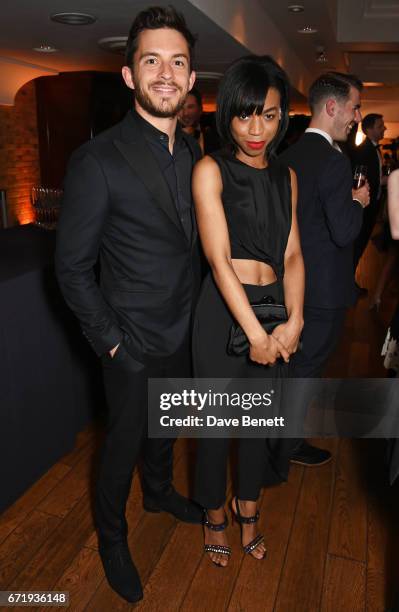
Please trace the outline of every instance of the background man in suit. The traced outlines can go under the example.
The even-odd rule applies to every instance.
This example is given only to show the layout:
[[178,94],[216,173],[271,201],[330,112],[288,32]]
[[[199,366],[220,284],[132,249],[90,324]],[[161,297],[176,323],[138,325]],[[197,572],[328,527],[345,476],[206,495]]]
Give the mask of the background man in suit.
[[[177,493],[172,486],[172,440],[147,439],[147,378],[152,377],[190,377],[190,320],[199,278],[199,264],[196,246],[196,231],[191,198],[191,170],[200,153],[197,144],[177,127],[177,115],[196,77],[190,65],[194,40],[182,16],[172,8],[153,7],[140,13],[132,24],[127,45],[126,62],[122,72],[126,85],[136,93],[134,107],[121,122],[78,149],[72,157],[65,183],[65,196],[57,241],[56,262],[59,282],[67,302],[80,320],[83,332],[101,359],[109,414],[106,437],[96,492],[96,522],[99,534],[100,552],[108,582],[122,597],[132,602],[142,598],[142,586],[128,549],[125,510],[133,472],[140,450],[143,458],[142,479],[145,509],[151,512],[167,511],[188,522],[201,522],[202,514],[197,506]],[[99,256],[101,277],[97,284],[93,268]]]
[[194,87],[188,94],[181,110],[178,118],[182,126],[183,131],[193,135],[198,140],[203,153],[204,150],[203,145],[203,137],[201,133],[201,128],[200,121],[203,110],[202,105],[202,96],[199,90]]
[[203,110],[201,93],[198,89],[194,88],[188,94],[182,109],[179,114],[179,120],[182,125],[183,131],[192,135],[197,141],[203,154],[208,154],[220,148],[220,142],[214,122],[214,117],[207,115],[208,125],[205,125],[203,120],[201,120]]
[[[300,378],[320,377],[328,358],[335,347],[343,326],[346,309],[355,302],[355,290],[353,266],[353,244],[361,228],[364,207],[370,202],[367,184],[357,191],[352,191],[352,172],[349,159],[340,150],[336,142],[345,142],[354,124],[361,120],[360,107],[360,92],[363,84],[352,75],[331,72],[320,76],[312,85],[309,92],[309,103],[312,114],[311,123],[300,140],[282,154],[282,159],[296,171],[298,182],[298,220],[305,267],[305,287],[304,326],[302,338],[302,349],[296,353],[293,359],[293,376]],[[319,465],[331,458],[329,453],[313,447],[306,443],[300,443],[291,460],[306,465]]]
[[382,167],[383,163],[382,156],[379,149],[379,141],[383,139],[386,128],[384,122],[383,115],[372,113],[364,117],[361,126],[366,137],[362,144],[352,150],[352,164],[353,168],[357,165],[363,165],[367,167],[367,178],[370,188],[370,204],[364,212],[362,227],[359,235],[356,240],[354,250],[354,262],[355,270],[371,236],[378,214],[378,206],[382,184],[386,184],[386,177],[382,177]]

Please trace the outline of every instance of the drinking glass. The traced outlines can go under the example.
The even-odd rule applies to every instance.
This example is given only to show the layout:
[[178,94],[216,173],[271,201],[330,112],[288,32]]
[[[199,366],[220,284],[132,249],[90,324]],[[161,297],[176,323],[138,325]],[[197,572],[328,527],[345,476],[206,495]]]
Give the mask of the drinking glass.
[[363,165],[357,165],[355,168],[353,179],[353,187],[355,190],[361,188],[365,183],[367,175],[367,166]]

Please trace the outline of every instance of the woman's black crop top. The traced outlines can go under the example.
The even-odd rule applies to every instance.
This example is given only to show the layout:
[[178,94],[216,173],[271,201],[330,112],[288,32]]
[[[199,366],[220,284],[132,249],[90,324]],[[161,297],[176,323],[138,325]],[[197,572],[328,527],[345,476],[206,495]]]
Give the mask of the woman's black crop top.
[[218,151],[210,155],[216,161],[220,169],[223,185],[222,199],[228,227],[231,247],[231,258],[236,259],[250,259],[267,263],[272,267],[278,279],[282,279],[284,275],[284,256],[291,227],[292,216],[290,171],[287,166],[277,160],[272,160],[266,169],[254,168],[240,161],[229,151]]

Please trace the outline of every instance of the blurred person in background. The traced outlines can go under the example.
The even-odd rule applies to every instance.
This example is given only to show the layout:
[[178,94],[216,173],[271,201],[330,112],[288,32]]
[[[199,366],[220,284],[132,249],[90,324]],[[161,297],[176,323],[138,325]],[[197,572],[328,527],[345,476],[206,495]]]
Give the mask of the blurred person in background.
[[[370,188],[370,204],[364,212],[361,230],[355,242],[354,253],[354,265],[355,273],[359,262],[367,246],[377,219],[382,186],[387,184],[387,177],[382,174],[383,161],[379,143],[383,139],[386,129],[382,114],[370,113],[364,117],[361,124],[362,130],[366,137],[362,144],[352,149],[352,165],[353,169],[358,165],[367,166],[367,178]],[[367,292],[367,288],[357,287],[359,295],[365,295]]]
[[[342,333],[347,308],[353,305],[356,299],[353,265],[353,246],[362,226],[363,210],[369,203],[369,193],[367,183],[354,191],[351,165],[349,159],[342,151],[339,144],[346,141],[353,128],[361,119],[360,111],[362,83],[353,75],[331,72],[321,75],[311,86],[309,92],[309,103],[312,114],[311,123],[301,138],[278,157],[295,170],[298,181],[298,220],[305,267],[305,286],[304,327],[302,337],[302,349],[293,357],[293,376],[300,378],[319,378]],[[310,466],[323,465],[332,458],[329,451],[314,447],[304,440],[299,440],[291,460],[301,465]]]
[[180,112],[178,117],[184,132],[193,136],[197,141],[203,154],[208,154],[220,148],[220,141],[213,121],[205,121],[203,114],[202,95],[198,89],[193,88],[188,94],[184,104]]

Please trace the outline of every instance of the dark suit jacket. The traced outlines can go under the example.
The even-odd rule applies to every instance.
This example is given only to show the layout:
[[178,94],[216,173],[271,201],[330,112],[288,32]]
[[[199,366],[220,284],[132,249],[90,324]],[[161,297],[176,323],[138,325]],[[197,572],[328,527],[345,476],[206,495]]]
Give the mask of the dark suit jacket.
[[[78,318],[84,334],[98,355],[104,353],[124,339],[128,349],[137,359],[145,361],[146,356],[165,356],[173,354],[186,338],[189,330],[193,299],[199,280],[199,266],[197,250],[197,233],[195,227],[191,241],[186,237],[168,186],[133,114],[129,112],[121,122],[80,147],[72,156],[65,181],[65,192],[57,235],[56,270],[61,289],[67,302]],[[201,155],[198,144],[189,136],[183,135],[193,156],[193,164]],[[94,267],[99,257],[100,263],[100,278],[98,283],[95,276]]]
[[279,157],[296,172],[298,181],[298,220],[305,267],[305,306],[335,309],[353,305],[355,298],[355,291],[353,267],[353,243],[360,230],[362,222],[362,206],[352,200],[352,173],[349,159],[331,146],[325,138],[317,133],[306,133]]
[[379,188],[380,188],[380,166],[378,153],[373,143],[367,137],[360,146],[353,148],[353,152],[351,157],[353,170],[356,165],[363,165],[367,166],[367,177],[370,187],[370,205],[365,209],[367,211],[377,204]]

